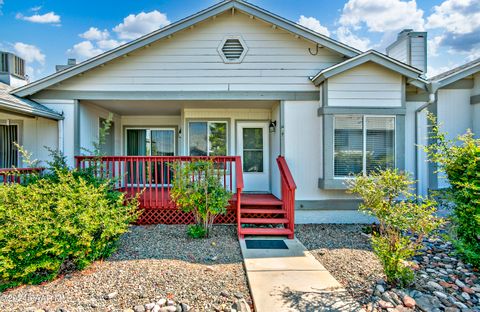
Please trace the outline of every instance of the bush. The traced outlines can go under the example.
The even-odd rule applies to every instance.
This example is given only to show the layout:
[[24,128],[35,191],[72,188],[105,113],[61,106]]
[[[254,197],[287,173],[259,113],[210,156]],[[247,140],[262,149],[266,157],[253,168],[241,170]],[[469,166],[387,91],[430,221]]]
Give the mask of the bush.
[[171,190],[171,196],[181,210],[185,212],[192,212],[195,218],[196,227],[190,227],[188,232],[191,237],[208,237],[208,235],[214,220],[217,215],[226,213],[232,194],[223,187],[219,176],[212,161],[193,161],[195,162],[182,163],[180,162],[175,165],[175,170],[172,189]]
[[441,132],[434,116],[429,114],[429,118],[432,125],[431,136],[434,143],[425,148],[430,160],[438,165],[438,172],[444,172],[451,186],[445,192],[449,201],[454,203],[454,207],[452,219],[453,223],[453,236],[454,244],[462,256],[470,263],[480,269],[480,139],[475,139],[473,134],[469,131],[453,140],[446,140],[446,133]]
[[412,194],[412,181],[404,174],[399,173],[396,169],[388,169],[383,171],[372,172],[369,176],[359,176],[349,181],[349,188],[350,192],[358,195],[364,200],[359,209],[375,217],[379,223],[378,232],[374,232],[372,236],[372,243],[374,251],[383,265],[385,274],[388,282],[402,286],[406,285],[412,282],[414,276],[408,262],[422,246],[423,237],[429,234],[441,224],[441,220],[434,216],[436,203],[432,200],[419,198]]
[[118,237],[127,230],[130,223],[136,220],[138,216],[136,199],[126,200],[124,194],[111,190],[111,181],[101,181],[83,172],[64,170],[57,170],[43,177],[39,177],[25,185],[14,184],[0,186],[0,254],[0,291],[23,283],[34,284],[53,279],[59,274],[67,270],[83,268],[95,260],[107,257],[113,252]]

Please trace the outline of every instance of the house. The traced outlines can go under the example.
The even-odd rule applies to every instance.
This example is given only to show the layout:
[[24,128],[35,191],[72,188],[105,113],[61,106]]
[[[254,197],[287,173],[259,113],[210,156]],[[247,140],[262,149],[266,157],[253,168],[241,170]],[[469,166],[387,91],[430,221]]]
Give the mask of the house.
[[[246,217],[234,211],[229,220],[247,219],[253,223],[293,223],[293,208],[296,223],[323,222],[357,222],[369,220],[357,212],[358,200],[345,192],[345,181],[351,173],[366,173],[377,168],[396,167],[409,172],[419,179],[418,192],[425,193],[435,185],[434,174],[415,144],[421,144],[426,136],[425,108],[430,107],[458,133],[469,127],[479,128],[479,87],[473,75],[479,68],[470,66],[430,82],[424,78],[426,67],[426,33],[403,30],[385,54],[373,50],[362,52],[242,0],[227,0],[119,47],[78,64],[72,63],[54,74],[15,89],[9,95],[55,112],[58,121],[37,127],[52,133],[41,136],[50,142],[41,143],[64,151],[70,165],[88,166],[89,158],[75,158],[97,138],[100,125],[112,114],[113,125],[104,148],[106,165],[114,175],[125,177],[117,187],[132,193],[146,185],[151,187],[141,198],[153,221],[174,222],[179,216],[167,211],[169,177],[169,157],[175,156],[184,161],[197,156],[216,156],[226,185],[234,191],[240,186],[244,195],[237,203],[250,214]],[[269,207],[292,209],[277,220],[258,221],[258,214],[275,215]],[[451,120],[451,114],[462,114],[462,119]],[[30,132],[23,128],[24,144]],[[38,158],[44,159],[40,151],[33,149]],[[13,118],[0,114],[0,121]],[[164,211],[158,212],[158,202]]]

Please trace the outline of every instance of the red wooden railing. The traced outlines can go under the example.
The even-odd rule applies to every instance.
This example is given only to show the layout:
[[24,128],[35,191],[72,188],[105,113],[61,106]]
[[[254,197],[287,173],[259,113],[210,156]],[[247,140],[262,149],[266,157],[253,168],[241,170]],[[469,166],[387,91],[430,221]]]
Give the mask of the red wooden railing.
[[175,203],[171,200],[170,195],[172,184],[174,165],[179,162],[189,162],[201,160],[210,160],[214,162],[217,174],[223,185],[226,189],[235,194],[236,198],[236,208],[238,211],[241,198],[241,192],[243,188],[243,177],[240,157],[236,156],[208,157],[172,156],[104,156],[100,157],[92,156],[76,156],[76,168],[83,169],[91,168],[97,176],[112,179],[115,188],[130,195],[141,194],[140,199],[140,204],[141,208],[150,209],[161,208],[168,209],[175,208]]
[[0,168],[0,183],[6,184],[17,183],[23,183],[27,177],[28,177],[34,174],[38,174],[42,172],[45,168]]
[[280,155],[277,159],[277,163],[279,168],[281,179],[281,184],[282,200],[284,208],[287,212],[286,216],[288,220],[288,228],[294,231],[294,226],[295,222],[294,218],[295,208],[295,191],[297,187],[295,183],[292,175],[284,157]]

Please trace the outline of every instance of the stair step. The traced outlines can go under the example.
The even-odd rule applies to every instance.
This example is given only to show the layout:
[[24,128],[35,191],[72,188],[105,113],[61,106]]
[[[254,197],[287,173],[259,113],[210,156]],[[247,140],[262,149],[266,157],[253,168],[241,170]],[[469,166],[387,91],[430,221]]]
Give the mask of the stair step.
[[280,209],[262,209],[254,208],[248,209],[241,208],[240,211],[241,214],[246,213],[266,214],[285,214],[286,212],[286,210]]
[[241,202],[242,206],[244,205],[248,205],[250,206],[254,205],[263,206],[278,206],[284,204],[281,200],[274,196],[270,194],[242,194],[241,198]]
[[293,234],[293,231],[289,229],[284,229],[264,228],[241,228],[240,230],[240,234],[243,235],[289,235]]
[[284,224],[288,223],[288,219],[286,218],[240,218],[240,223],[243,224]]

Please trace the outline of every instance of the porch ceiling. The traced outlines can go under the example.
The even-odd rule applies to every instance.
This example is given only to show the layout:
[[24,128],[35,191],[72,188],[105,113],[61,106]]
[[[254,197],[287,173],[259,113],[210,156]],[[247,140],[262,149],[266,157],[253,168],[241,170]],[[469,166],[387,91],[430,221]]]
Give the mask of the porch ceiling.
[[97,101],[81,101],[81,103],[92,104],[117,114],[122,115],[180,115],[182,109],[187,108],[210,109],[264,109],[270,109],[279,101],[172,101],[138,100],[99,100]]

